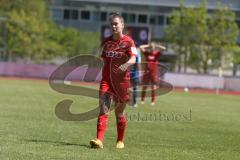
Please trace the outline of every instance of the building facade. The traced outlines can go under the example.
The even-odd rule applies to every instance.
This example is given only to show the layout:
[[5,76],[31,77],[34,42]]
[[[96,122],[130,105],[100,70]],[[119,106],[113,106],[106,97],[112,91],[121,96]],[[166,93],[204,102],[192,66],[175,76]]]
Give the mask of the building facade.
[[[50,8],[52,15],[53,20],[57,23],[64,26],[69,27],[74,27],[82,30],[89,31],[100,31],[102,26],[107,24],[107,16],[113,12],[119,12],[124,17],[126,25],[135,26],[149,27],[152,39],[159,39],[159,40],[163,38],[163,31],[165,27],[169,24],[169,17],[171,12],[175,9],[179,8],[180,4],[179,0],[50,0]],[[229,6],[231,10],[235,12],[237,17],[236,21],[240,26],[240,0],[220,0],[221,4]],[[193,7],[200,4],[204,0],[185,0],[184,4],[188,7]],[[207,7],[209,11],[214,10],[216,6],[218,0],[208,0],[208,5]]]

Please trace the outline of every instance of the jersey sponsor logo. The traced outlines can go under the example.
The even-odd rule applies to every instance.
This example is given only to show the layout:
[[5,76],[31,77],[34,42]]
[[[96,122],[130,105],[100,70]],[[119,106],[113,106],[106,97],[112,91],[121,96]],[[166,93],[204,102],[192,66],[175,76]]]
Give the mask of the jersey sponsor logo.
[[154,60],[155,56],[148,56],[149,61],[150,60]]
[[115,58],[121,58],[123,53],[121,52],[113,51],[110,51],[106,52],[106,57]]

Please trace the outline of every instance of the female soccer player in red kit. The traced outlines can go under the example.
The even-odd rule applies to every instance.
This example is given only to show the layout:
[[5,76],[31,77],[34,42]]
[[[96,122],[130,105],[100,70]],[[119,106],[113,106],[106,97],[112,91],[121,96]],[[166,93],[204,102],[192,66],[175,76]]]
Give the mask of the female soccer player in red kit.
[[111,103],[112,98],[115,103],[115,111],[117,130],[117,139],[116,148],[124,148],[124,135],[126,127],[126,116],[124,111],[126,104],[129,100],[130,96],[128,90],[130,86],[130,77],[129,66],[135,63],[136,61],[137,50],[136,49],[133,40],[129,37],[123,34],[124,24],[124,20],[120,14],[114,13],[109,18],[110,27],[112,32],[111,36],[105,39],[102,45],[102,53],[101,57],[104,61],[104,65],[102,71],[102,79],[100,84],[99,101],[100,112],[98,117],[97,124],[97,135],[96,139],[91,140],[90,143],[91,148],[103,148],[103,140],[105,131],[107,127],[109,110]]
[[155,45],[152,41],[150,44],[151,45],[141,45],[140,48],[141,52],[144,54],[146,62],[143,78],[143,83],[144,85],[142,90],[141,103],[144,104],[145,97],[147,86],[149,83],[149,82],[151,83],[152,91],[151,98],[152,96],[152,101],[151,105],[154,106],[156,101],[155,91],[157,87],[157,85],[159,81],[159,75],[158,66],[159,62],[158,60],[161,55],[161,52],[165,50],[165,47],[159,45]]

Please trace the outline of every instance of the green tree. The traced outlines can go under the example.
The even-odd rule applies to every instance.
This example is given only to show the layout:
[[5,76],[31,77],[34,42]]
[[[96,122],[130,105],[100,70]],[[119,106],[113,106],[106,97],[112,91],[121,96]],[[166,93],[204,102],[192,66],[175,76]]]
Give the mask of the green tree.
[[235,13],[230,10],[228,6],[222,7],[219,3],[217,7],[217,8],[210,16],[208,23],[208,32],[209,38],[207,42],[211,47],[210,53],[211,51],[211,57],[210,57],[215,65],[218,67],[223,67],[223,59],[227,57],[227,56],[231,56],[231,53],[234,52],[237,44],[236,44],[239,33],[238,27],[235,21],[236,18]]
[[54,55],[61,47],[56,43],[50,39],[48,39],[49,25],[49,14],[48,10],[44,1],[40,0],[33,1],[29,0],[18,0],[14,1],[12,0],[8,1],[4,1],[2,9],[8,18],[7,26],[8,30],[8,53],[11,54],[16,55],[23,58],[28,58],[37,60],[40,59],[48,59],[54,57]]
[[9,15],[9,19],[8,24],[7,26],[9,31],[8,34],[8,46],[9,52],[23,58],[29,58],[33,60],[50,59],[52,58],[62,50],[61,46],[55,41],[49,38],[49,30],[51,30],[48,23],[47,23],[43,20],[37,19],[38,13],[34,12],[30,13],[32,14],[28,14],[23,10],[19,11],[12,11]]
[[69,58],[77,55],[84,54],[97,54],[95,53],[100,44],[99,33],[91,32],[85,32],[77,30],[74,28],[66,28],[59,26],[55,26],[59,29],[55,29],[54,31],[54,35],[51,37],[56,41],[63,47],[62,52],[63,55],[69,57]]
[[8,30],[8,53],[22,58],[35,60],[37,61],[49,59],[56,57],[56,56],[61,57],[61,56],[70,57],[80,54],[92,53],[98,47],[100,42],[98,33],[84,32],[80,32],[79,30],[72,28],[66,28],[57,25],[50,19],[51,15],[44,0],[34,0],[36,1],[28,0],[1,0],[0,2],[1,6],[0,13],[4,13],[8,18],[7,26]]
[[239,46],[236,46],[232,47],[232,60],[233,68],[232,72],[233,76],[236,76],[237,70],[237,66],[240,65],[240,47]]
[[173,12],[171,17],[170,24],[167,28],[165,33],[167,41],[172,44],[173,47],[178,54],[178,70],[180,73],[182,66],[183,63],[184,67],[184,71],[185,73],[188,65],[189,64],[195,66],[199,71],[199,65],[197,64],[200,57],[201,57],[196,50],[197,50],[196,46],[203,43],[207,37],[206,32],[207,32],[206,21],[205,21],[207,13],[206,14],[206,9],[204,5],[201,5],[195,8],[187,8],[183,5],[182,1],[180,9]]
[[174,50],[179,54],[178,61],[178,71],[182,70],[181,69],[181,65],[184,64],[184,73],[186,70],[187,64],[198,71],[200,73],[208,73],[210,63],[209,62],[213,63],[212,67],[222,67],[223,58],[230,55],[235,45],[236,47],[236,42],[238,34],[238,30],[237,26],[235,22],[235,14],[227,7],[223,7],[218,3],[217,9],[210,14],[207,13],[206,4],[207,3],[203,3],[198,6],[194,8],[186,8],[182,3],[180,9],[173,12],[169,27],[167,27],[166,32],[166,38],[168,42],[172,44]]

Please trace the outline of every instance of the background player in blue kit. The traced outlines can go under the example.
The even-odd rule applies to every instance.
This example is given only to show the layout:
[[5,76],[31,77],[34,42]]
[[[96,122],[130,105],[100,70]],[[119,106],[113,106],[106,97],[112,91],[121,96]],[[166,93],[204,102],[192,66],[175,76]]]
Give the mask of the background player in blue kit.
[[138,97],[137,90],[137,86],[140,79],[141,63],[140,65],[141,61],[141,54],[139,50],[138,49],[138,53],[136,58],[136,62],[131,68],[131,74],[130,74],[133,91],[133,95],[132,96],[133,100],[132,103],[133,101],[132,105],[133,107],[137,107],[137,95]]

